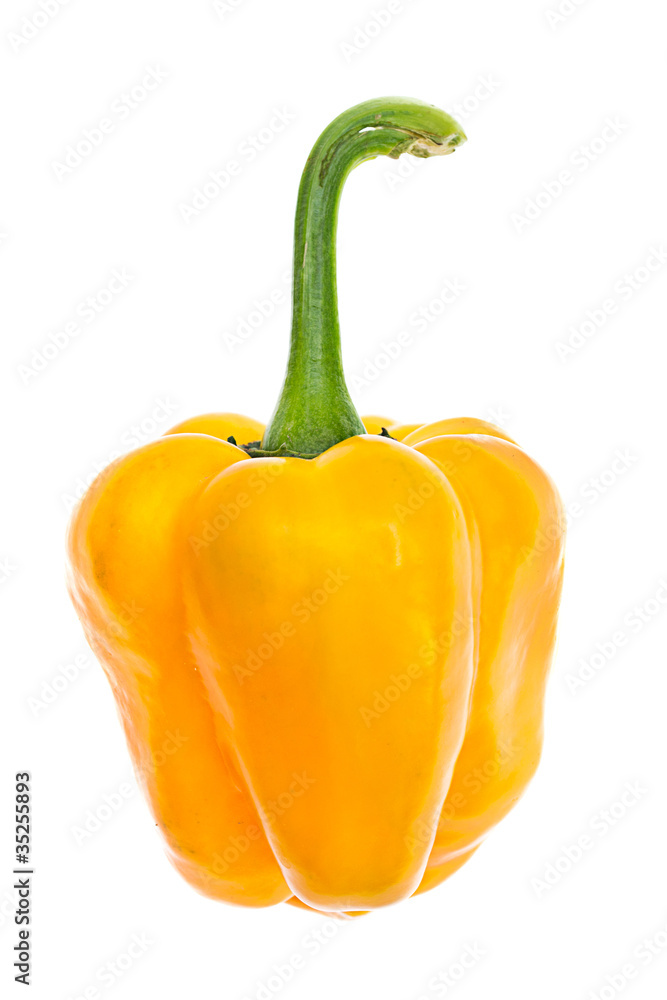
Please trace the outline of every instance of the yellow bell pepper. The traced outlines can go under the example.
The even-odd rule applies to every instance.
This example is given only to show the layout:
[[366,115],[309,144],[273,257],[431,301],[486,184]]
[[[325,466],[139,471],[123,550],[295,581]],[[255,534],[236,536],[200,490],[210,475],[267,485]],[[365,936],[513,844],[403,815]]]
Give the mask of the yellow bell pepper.
[[269,427],[235,414],[211,414],[186,420],[162,438],[117,460],[96,479],[74,516],[69,535],[70,590],[89,641],[110,679],[135,767],[176,867],[195,888],[212,898],[252,907],[286,901],[328,912],[373,910],[437,885],[464,863],[520,796],[537,767],[542,739],[542,701],[553,646],[562,575],[563,511],[556,489],[544,471],[497,427],[468,417],[423,425],[398,425],[383,417],[358,418],[345,387],[340,358],[334,255],[338,198],[347,173],[361,160],[380,154],[449,152],[466,137],[450,116],[417,102],[388,99],[362,104],[338,118],[319,139],[304,171],[297,208],[292,346],[284,389]]

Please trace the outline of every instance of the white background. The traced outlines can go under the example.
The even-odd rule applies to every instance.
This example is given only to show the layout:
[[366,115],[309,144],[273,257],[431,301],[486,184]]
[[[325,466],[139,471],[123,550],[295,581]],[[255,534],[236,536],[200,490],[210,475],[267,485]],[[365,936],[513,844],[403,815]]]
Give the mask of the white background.
[[[0,958],[2,981],[12,979],[12,780],[16,770],[34,773],[34,997],[65,1000],[97,985],[101,997],[252,998],[278,967],[300,952],[306,966],[274,997],[436,998],[429,980],[452,969],[468,945],[484,953],[448,994],[461,998],[658,998],[667,984],[665,653],[667,554],[665,544],[664,359],[667,222],[665,218],[665,29],[655,3],[583,0],[558,21],[544,2],[408,0],[363,48],[357,32],[384,3],[239,0],[227,13],[206,0],[71,0],[36,31],[27,24],[41,9],[34,0],[4,0],[2,7],[0,269],[3,291],[3,484],[0,536],[3,656]],[[351,176],[343,198],[339,235],[340,309],[346,370],[351,380],[455,278],[466,290],[381,375],[353,393],[360,410],[412,421],[472,414],[501,424],[553,474],[572,513],[559,643],[549,690],[544,761],[525,798],[461,872],[435,891],[332,930],[325,920],[287,906],[258,911],[227,907],[200,897],[170,868],[147,810],[136,791],[81,845],[75,830],[122,785],[135,789],[110,690],[86,645],[64,589],[64,538],[70,498],[100,463],[195,413],[229,409],[267,420],[280,387],[288,337],[289,303],[283,304],[232,351],[224,337],[277,287],[290,263],[293,212],[300,171],[319,131],[346,107],[387,92],[416,97],[459,113],[470,142],[450,158],[407,163],[411,175],[397,183],[398,163],[380,158]],[[244,168],[188,225],[179,209],[230,158]],[[58,179],[53,165],[105,116],[115,127],[83,162]],[[76,308],[124,267],[133,280],[93,322],[85,323]],[[110,988],[96,978],[99,969],[123,955],[134,933],[148,936],[148,949]],[[295,117],[251,162],[238,150],[272,118],[275,107]],[[108,113],[153,67],[167,78],[130,114]],[[78,317],[80,332],[38,372],[24,372],[54,335]],[[556,350],[609,298],[616,309],[564,359]],[[585,833],[594,844],[575,865],[562,856]],[[572,690],[572,678],[597,651],[592,679]],[[628,782],[639,786],[632,804],[616,807]],[[333,937],[317,952],[313,942],[323,926]],[[557,177],[565,169],[572,181],[559,191]],[[617,978],[629,962],[635,977]]]

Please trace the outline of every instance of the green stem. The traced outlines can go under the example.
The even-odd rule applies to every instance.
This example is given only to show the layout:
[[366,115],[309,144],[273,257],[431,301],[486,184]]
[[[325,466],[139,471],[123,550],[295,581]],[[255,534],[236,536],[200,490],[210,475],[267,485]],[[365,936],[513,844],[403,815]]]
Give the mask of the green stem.
[[337,301],[336,270],[336,236],[338,209],[342,188],[349,172],[361,162],[384,154],[396,159],[403,151],[419,157],[448,154],[467,139],[462,129],[449,115],[429,105],[404,98],[383,98],[362,103],[338,116],[320,136],[309,157],[300,182],[295,221],[292,328],[290,352],[285,380],[276,408],[266,430],[261,448],[252,451],[257,455],[276,454],[312,458],[344,439],[366,432],[349,395],[343,374]]

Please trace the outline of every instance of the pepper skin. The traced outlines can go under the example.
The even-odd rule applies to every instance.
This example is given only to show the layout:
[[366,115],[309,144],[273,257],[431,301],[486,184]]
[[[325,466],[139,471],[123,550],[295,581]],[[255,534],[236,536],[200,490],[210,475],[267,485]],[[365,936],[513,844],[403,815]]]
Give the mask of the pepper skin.
[[[313,228],[311,210],[328,181],[319,160],[326,164],[335,188],[324,199],[334,217],[341,182],[368,149],[417,151],[447,144],[461,130],[448,116],[422,105],[392,99],[387,129],[376,125],[386,102],[368,102],[340,117],[317,144],[304,174],[297,217],[295,260],[306,261],[305,238],[311,239],[308,264],[295,278],[295,312],[290,360],[284,390],[269,427],[236,414],[209,414],[180,423],[160,439],[117,460],[96,479],[75,513],[69,535],[70,592],[87,637],[110,680],[135,768],[176,868],[197,890],[212,898],[247,906],[267,906],[285,901],[325,912],[359,913],[387,905],[438,885],[465,862],[521,795],[537,766],[542,740],[542,706],[562,581],[564,518],[559,495],[546,473],[500,429],[472,417],[401,426],[384,417],[359,418],[347,396],[340,363],[334,277],[322,247],[333,246],[335,227],[325,213]],[[336,156],[350,156],[340,134],[351,135],[355,155],[337,168]],[[313,377],[313,358],[321,359],[320,377]]]

